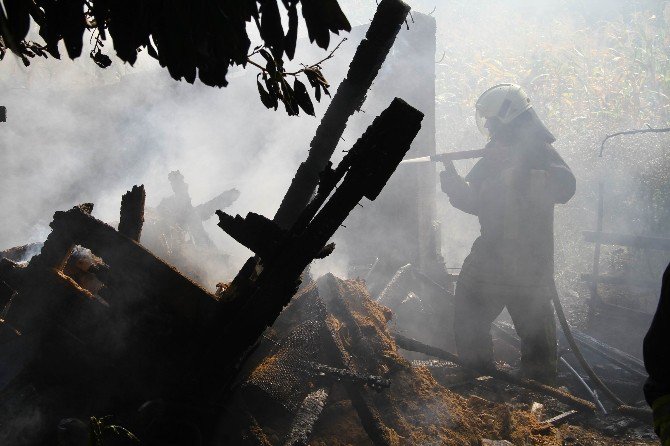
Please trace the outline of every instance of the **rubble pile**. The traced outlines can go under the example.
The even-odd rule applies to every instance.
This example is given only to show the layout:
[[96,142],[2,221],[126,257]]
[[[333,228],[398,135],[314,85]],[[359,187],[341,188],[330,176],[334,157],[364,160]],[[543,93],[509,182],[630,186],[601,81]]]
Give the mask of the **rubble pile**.
[[[406,360],[388,328],[392,316],[391,311],[371,299],[364,282],[360,280],[342,280],[329,274],[301,290],[265,335],[259,347],[250,360],[253,364],[243,374],[234,399],[239,403],[233,411],[248,410],[256,423],[254,438],[239,436],[250,431],[239,426],[228,426],[230,444],[295,444],[330,445],[407,444],[481,445],[483,440],[507,441],[514,445],[595,445],[654,444],[652,432],[630,418],[599,419],[593,412],[577,412],[567,405],[548,396],[486,377],[469,376],[453,363],[431,360]],[[304,410],[312,404],[315,394],[322,397],[309,427],[296,421],[304,421]],[[331,374],[313,366],[316,361],[331,369],[344,368],[353,374],[342,375]],[[293,442],[296,425],[307,431],[308,443]],[[381,379],[390,381],[388,388],[374,385]],[[380,438],[371,439],[381,431]]]
[[[262,315],[259,307],[240,307],[232,293],[248,292],[239,283],[216,295],[207,292],[132,239],[91,216],[92,205],[88,204],[55,214],[51,233],[38,254],[28,262],[18,263],[33,247],[27,246],[5,251],[0,264],[4,303],[0,350],[2,365],[0,399],[0,439],[7,445],[58,444],[78,446],[76,434],[85,439],[108,415],[147,445],[247,444],[252,445],[423,445],[430,444],[463,445],[505,444],[522,445],[594,445],[655,444],[649,425],[620,414],[596,415],[593,403],[570,404],[579,398],[555,398],[561,391],[550,393],[464,370],[452,362],[425,357],[419,360],[397,346],[393,311],[371,297],[363,280],[343,280],[329,274],[302,287],[267,330],[246,322]],[[221,320],[232,333],[254,338],[241,361],[222,354],[246,345],[230,337],[221,337]],[[126,219],[122,218],[139,237],[143,212],[132,212],[134,224]],[[134,444],[130,437],[120,435],[111,444]],[[496,334],[514,337],[509,328],[498,324]],[[235,323],[220,315],[237,311]],[[636,366],[620,356],[619,360],[634,372]],[[383,296],[394,303],[390,287]]]

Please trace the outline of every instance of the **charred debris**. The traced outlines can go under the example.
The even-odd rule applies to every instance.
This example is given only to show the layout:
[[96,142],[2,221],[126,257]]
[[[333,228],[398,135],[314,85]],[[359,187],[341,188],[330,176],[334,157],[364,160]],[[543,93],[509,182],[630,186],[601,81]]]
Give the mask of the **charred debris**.
[[[343,280],[329,274],[313,282],[307,269],[312,261],[329,255],[336,247],[329,241],[355,206],[364,198],[376,200],[422,127],[424,114],[397,97],[374,121],[335,167],[330,160],[351,115],[360,108],[410,9],[400,0],[383,0],[311,143],[307,160],[301,165],[274,219],[253,213],[235,217],[222,211],[240,196],[233,188],[200,205],[193,205],[184,177],[177,171],[169,175],[174,194],[154,209],[145,209],[145,187],[137,185],[123,196],[117,229],[93,217],[90,202],[54,214],[48,239],[41,245],[25,245],[0,253],[0,356],[0,445],[61,445],[112,444],[181,445],[246,444],[250,445],[365,444],[536,445],[653,443],[647,412],[633,407],[640,401],[644,368],[638,359],[575,330],[561,342],[564,386],[559,389],[518,377],[503,365],[495,371],[467,370],[455,355],[412,337],[411,327],[403,324],[403,314],[416,313],[438,328],[447,325],[454,275],[437,277],[409,264],[399,269],[386,286],[370,292],[365,280]],[[192,269],[196,257],[202,262],[225,262],[203,229],[202,221],[215,213],[221,229],[254,253],[231,281],[210,292],[198,285],[203,273]],[[576,345],[619,401],[608,399],[594,381],[570,364]],[[510,326],[498,324],[493,327],[499,341],[512,353],[519,342]]]

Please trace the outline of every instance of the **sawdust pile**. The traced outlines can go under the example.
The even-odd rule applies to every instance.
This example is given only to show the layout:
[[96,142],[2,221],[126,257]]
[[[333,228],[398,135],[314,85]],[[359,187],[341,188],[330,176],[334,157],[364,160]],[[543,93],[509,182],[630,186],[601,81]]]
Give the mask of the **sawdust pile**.
[[[482,439],[505,439],[516,445],[562,445],[561,435],[554,427],[540,424],[529,412],[515,411],[503,404],[494,403],[475,396],[468,398],[463,397],[442,387],[425,367],[414,367],[399,354],[397,346],[387,328],[387,323],[391,316],[388,309],[371,300],[363,281],[345,281],[326,275],[319,283],[322,297],[327,300],[333,299],[332,293],[345,302],[356,322],[365,334],[374,354],[375,367],[367,372],[389,377],[392,383],[390,389],[374,395],[372,399],[384,423],[397,433],[397,444],[408,444],[479,445]],[[315,428],[312,445],[362,445],[371,444],[358,420],[355,412],[344,394],[342,400],[329,402]],[[355,342],[345,324],[339,324],[338,334],[346,347]]]
[[[393,315],[390,310],[372,300],[363,281],[339,279],[329,274],[302,289],[270,329],[250,359],[237,395],[232,399],[240,404],[230,409],[230,413],[247,413],[241,424],[227,426],[229,444],[260,444],[267,445],[308,444],[314,446],[372,445],[377,444],[479,446],[484,439],[505,440],[516,446],[623,445],[631,442],[606,436],[592,428],[572,426],[564,423],[556,426],[540,421],[527,404],[516,401],[494,402],[465,390],[462,395],[447,387],[441,376],[433,376],[429,368],[409,361],[402,356],[387,326]],[[345,370],[363,378],[357,381],[330,377],[301,368],[310,361]],[[327,396],[309,424],[295,420],[305,420],[305,403],[318,392]],[[389,388],[374,387],[380,380],[390,380]],[[308,442],[294,442],[298,430]],[[542,401],[537,394],[529,401]],[[635,444],[654,444],[646,440]]]

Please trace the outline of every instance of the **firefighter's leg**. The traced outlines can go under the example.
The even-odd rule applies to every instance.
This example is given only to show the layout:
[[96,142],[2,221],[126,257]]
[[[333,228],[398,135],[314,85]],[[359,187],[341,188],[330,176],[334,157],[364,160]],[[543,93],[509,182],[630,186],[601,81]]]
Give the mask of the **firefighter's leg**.
[[480,287],[471,287],[457,286],[455,295],[454,326],[454,331],[457,350],[459,357],[463,360],[465,365],[478,370],[484,370],[493,366],[493,346],[490,332],[491,324],[502,311],[505,305],[495,296],[488,293]]
[[529,378],[536,379],[549,384],[553,384],[556,378],[557,352],[556,327],[550,296],[540,295],[532,293],[523,293],[509,301],[507,307],[514,323],[515,328],[521,340],[522,350],[521,366],[523,374]]

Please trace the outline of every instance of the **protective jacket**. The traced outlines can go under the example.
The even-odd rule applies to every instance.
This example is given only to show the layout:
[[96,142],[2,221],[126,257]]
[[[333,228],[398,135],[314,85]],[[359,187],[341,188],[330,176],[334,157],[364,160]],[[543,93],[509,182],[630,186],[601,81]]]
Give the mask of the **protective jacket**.
[[472,281],[505,287],[542,287],[553,286],[553,230],[554,204],[567,202],[575,193],[576,181],[570,169],[552,146],[545,142],[519,142],[511,147],[503,148],[490,144],[491,150],[475,165],[464,179],[452,168],[441,173],[441,185],[453,206],[465,212],[478,216],[481,227],[481,236],[476,240],[459,276],[459,286],[468,286]]

